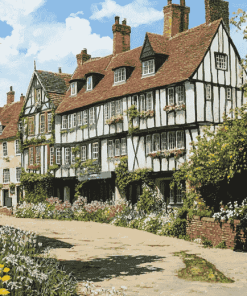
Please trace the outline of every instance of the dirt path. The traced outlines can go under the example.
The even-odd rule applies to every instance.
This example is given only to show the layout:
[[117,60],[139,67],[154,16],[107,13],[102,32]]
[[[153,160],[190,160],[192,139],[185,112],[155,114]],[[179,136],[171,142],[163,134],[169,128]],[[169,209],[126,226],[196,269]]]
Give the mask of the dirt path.
[[[35,232],[42,237],[44,243],[52,247],[51,253],[63,262],[71,273],[72,270],[79,281],[85,280],[94,281],[97,288],[113,288],[118,289],[122,286],[127,286],[126,295],[141,295],[145,296],[162,295],[225,295],[247,295],[247,253],[238,253],[231,250],[211,249],[205,249],[197,244],[178,239],[155,235],[142,231],[92,222],[66,221],[29,219],[0,216],[0,225],[8,225]],[[186,249],[190,253],[197,254],[212,263],[228,277],[232,278],[236,281],[231,284],[215,284],[199,282],[192,282],[180,279],[176,275],[179,269],[185,267],[182,259],[173,255],[172,253]]]

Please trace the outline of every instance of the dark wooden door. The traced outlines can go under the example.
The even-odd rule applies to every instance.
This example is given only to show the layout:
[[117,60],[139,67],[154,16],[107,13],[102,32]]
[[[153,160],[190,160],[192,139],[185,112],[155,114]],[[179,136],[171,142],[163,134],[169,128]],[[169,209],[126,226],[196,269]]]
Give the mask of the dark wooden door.
[[6,190],[5,188],[4,193],[4,206],[11,207],[12,205],[12,198],[9,198],[9,190],[8,189]]

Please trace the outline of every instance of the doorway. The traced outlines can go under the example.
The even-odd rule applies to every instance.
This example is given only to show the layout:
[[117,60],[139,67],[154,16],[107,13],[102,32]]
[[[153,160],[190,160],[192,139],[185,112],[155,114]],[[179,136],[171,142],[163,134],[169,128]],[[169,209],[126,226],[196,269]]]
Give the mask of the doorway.
[[8,189],[4,189],[3,191],[4,199],[4,206],[11,207],[12,205],[12,198],[9,197],[9,191]]

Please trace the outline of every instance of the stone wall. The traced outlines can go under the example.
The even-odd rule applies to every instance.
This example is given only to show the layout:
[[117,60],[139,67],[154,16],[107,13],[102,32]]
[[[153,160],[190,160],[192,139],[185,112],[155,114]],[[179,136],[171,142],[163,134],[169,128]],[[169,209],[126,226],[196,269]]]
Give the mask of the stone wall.
[[[234,220],[234,225],[231,225],[229,221],[226,222],[222,219],[220,223],[213,218],[194,216],[192,220],[187,222],[186,233],[192,239],[200,238],[204,237],[212,242],[213,246],[217,246],[220,242],[225,241],[227,248],[234,248],[235,244],[236,232],[237,225],[240,225],[240,220]],[[243,241],[243,230],[240,233],[241,240]]]

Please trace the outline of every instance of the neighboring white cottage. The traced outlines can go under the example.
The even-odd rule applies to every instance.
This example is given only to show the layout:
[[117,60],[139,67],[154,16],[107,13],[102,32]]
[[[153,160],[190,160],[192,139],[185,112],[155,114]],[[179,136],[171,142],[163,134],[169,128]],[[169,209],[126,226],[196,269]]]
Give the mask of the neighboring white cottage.
[[[128,170],[132,171],[138,168],[154,168],[149,178],[154,178],[160,192],[169,204],[181,204],[181,190],[170,191],[169,184],[174,171],[187,159],[191,141],[203,133],[203,127],[207,125],[217,126],[222,120],[223,112],[229,113],[230,108],[239,107],[246,101],[240,88],[247,75],[240,65],[240,57],[229,33],[229,19],[228,2],[205,0],[206,14],[206,23],[188,30],[190,8],[185,6],[185,1],[181,0],[180,5],[174,4],[170,0],[164,10],[164,35],[146,33],[143,46],[130,50],[130,27],[126,25],[126,19],[120,24],[117,16],[113,28],[113,54],[102,58],[91,58],[85,49],[77,56],[77,66],[70,80],[70,85],[64,97],[65,89],[61,93],[61,102],[56,109],[55,124],[55,143],[50,149],[51,159],[46,158],[44,163],[51,162],[47,165],[57,164],[59,166],[54,172],[56,179],[54,186],[54,195],[64,199],[73,200],[74,190],[78,178],[76,170],[72,166],[78,156],[82,162],[92,158],[101,165],[101,173],[87,175],[82,178],[90,180],[85,186],[82,193],[90,200],[99,199],[118,198],[119,194],[115,184],[115,173],[116,159],[122,155],[128,155]],[[140,184],[132,184],[129,189],[128,199],[135,203],[141,191]],[[30,165],[32,160],[29,147],[29,158],[26,151],[23,163]],[[136,117],[132,118],[124,112],[130,108],[135,109]],[[42,126],[42,115],[37,113],[36,133],[38,130],[37,126]],[[41,173],[46,171],[46,164],[41,165]],[[45,117],[48,123],[45,127],[49,129],[49,118]],[[46,155],[46,147],[40,155]],[[77,152],[73,153],[75,147],[79,148]],[[39,75],[36,70],[37,80]]]

